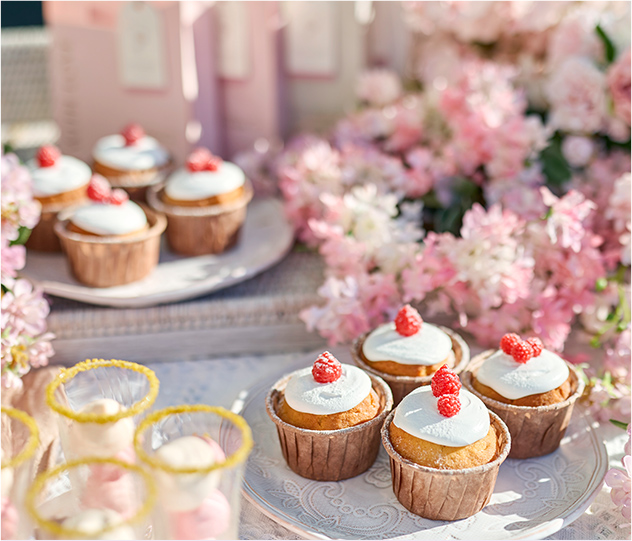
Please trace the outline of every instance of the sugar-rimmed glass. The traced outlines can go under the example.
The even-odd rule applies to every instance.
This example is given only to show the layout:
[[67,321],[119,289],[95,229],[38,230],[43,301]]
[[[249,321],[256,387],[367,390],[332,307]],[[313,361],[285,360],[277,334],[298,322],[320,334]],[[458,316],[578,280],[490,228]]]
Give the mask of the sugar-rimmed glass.
[[[9,425],[9,429],[3,429],[3,434],[10,434],[8,445],[3,449],[1,466],[2,478],[2,530],[1,535],[2,539],[30,539],[32,531],[32,523],[29,519],[24,507],[24,501],[25,493],[34,473],[34,463],[33,459],[39,443],[39,431],[35,420],[23,411],[8,407],[2,407],[1,411],[3,428]],[[16,435],[20,432],[27,437],[18,439],[24,442],[16,448]]]
[[137,457],[154,472],[158,487],[158,501],[153,518],[155,537],[165,539],[238,539],[240,496],[245,462],[252,448],[252,437],[250,429],[243,418],[223,408],[204,405],[183,405],[168,408],[149,414],[140,424],[134,436],[134,447]]

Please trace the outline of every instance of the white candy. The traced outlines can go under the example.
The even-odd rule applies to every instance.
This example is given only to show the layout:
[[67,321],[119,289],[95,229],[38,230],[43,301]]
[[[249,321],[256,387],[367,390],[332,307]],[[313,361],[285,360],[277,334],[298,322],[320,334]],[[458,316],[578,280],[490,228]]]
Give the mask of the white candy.
[[[157,476],[161,500],[166,510],[179,512],[193,510],[199,507],[205,498],[209,496],[217,486],[219,482],[219,472],[212,472],[208,474],[173,474],[160,471]],[[172,467],[191,467],[198,468],[207,467],[217,462],[217,458],[214,449],[201,438],[194,436],[185,436],[165,444],[156,451],[156,457],[166,464]]]
[[[13,485],[14,475],[13,468],[9,467],[6,467],[1,469],[1,493],[3,498],[8,498]],[[0,450],[0,456],[3,461],[4,459],[4,452]]]
[[[102,424],[98,423],[85,423],[73,422],[70,427],[68,437],[71,452],[76,456],[91,456],[110,457],[125,449],[127,449],[132,445],[135,426],[131,417],[127,417],[115,422]],[[81,408],[80,413],[94,413],[100,415],[114,415],[127,409],[114,399],[98,399]]]
[[121,525],[101,534],[98,534],[105,528],[123,523],[123,519],[120,514],[115,511],[108,509],[87,509],[74,516],[65,519],[62,524],[63,528],[78,530],[93,539],[108,540],[127,540],[137,538],[134,531],[129,525]]

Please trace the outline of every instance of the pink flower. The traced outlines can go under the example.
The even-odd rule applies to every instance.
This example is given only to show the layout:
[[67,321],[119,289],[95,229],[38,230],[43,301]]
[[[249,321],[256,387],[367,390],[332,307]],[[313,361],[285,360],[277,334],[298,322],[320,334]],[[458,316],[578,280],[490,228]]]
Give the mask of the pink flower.
[[398,75],[394,72],[384,69],[375,69],[365,72],[359,76],[356,88],[356,94],[360,100],[368,103],[369,105],[381,107],[395,102],[402,95],[402,86]]
[[3,295],[1,303],[2,309],[2,328],[4,332],[6,327],[11,327],[32,336],[36,336],[42,333],[46,330],[46,324],[45,319],[49,312],[49,308],[48,304],[44,299],[41,290],[34,289],[31,283],[24,279],[18,279],[13,284],[12,288]]
[[571,57],[562,63],[552,75],[547,88],[547,92],[551,108],[550,125],[556,129],[572,133],[588,133],[599,132],[603,128],[606,115],[606,101],[605,96],[606,82],[604,74],[585,58]]
[[631,205],[632,178],[630,173],[626,173],[617,179],[613,190],[609,200],[609,206],[606,210],[605,217],[612,221],[612,227],[615,233],[619,234],[619,241],[621,244],[621,262],[625,265],[630,265],[631,255],[631,214],[632,212]]
[[19,245],[9,246],[7,240],[3,237],[1,241],[1,248],[0,252],[1,264],[1,283],[7,285],[10,278],[15,278],[17,273],[16,272],[24,267],[25,263],[26,251],[24,246]]
[[570,16],[565,18],[552,32],[549,39],[547,61],[549,71],[554,74],[557,69],[568,59],[574,57],[578,58],[583,57],[590,61],[600,61],[603,56],[603,47],[594,29],[599,20],[594,17],[588,16],[580,9]]
[[596,151],[594,142],[591,138],[583,136],[575,136],[571,135],[566,137],[565,137],[562,143],[562,153],[569,164],[573,167],[584,167],[590,162]]
[[630,521],[632,508],[631,497],[632,456],[626,455],[622,460],[623,470],[613,468],[608,471],[605,478],[605,484],[611,488],[611,498],[615,506],[620,509],[624,518]]
[[28,169],[20,164],[18,158],[13,154],[2,155],[1,164],[1,234],[2,238],[6,243],[18,239],[19,228],[23,226],[30,229],[36,225],[40,218],[41,205],[33,199],[32,188],[32,181]]
[[631,64],[632,60],[630,47],[626,52],[620,55],[617,59],[610,67],[607,74],[607,82],[614,104],[615,114],[630,127],[631,115]]
[[550,207],[550,215],[547,221],[547,231],[552,243],[559,242],[562,247],[571,249],[576,252],[580,250],[585,231],[582,222],[596,206],[593,202],[588,200],[579,192],[572,190],[562,198],[558,198],[543,186],[540,190],[544,204]]

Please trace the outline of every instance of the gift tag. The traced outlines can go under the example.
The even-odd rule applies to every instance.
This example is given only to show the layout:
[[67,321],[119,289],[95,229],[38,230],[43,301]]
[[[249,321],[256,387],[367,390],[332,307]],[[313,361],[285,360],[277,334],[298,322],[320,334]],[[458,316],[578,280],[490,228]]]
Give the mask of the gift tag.
[[250,58],[251,52],[249,34],[249,18],[247,2],[239,1],[223,1],[217,3],[216,8],[218,16],[219,36],[219,74],[223,79],[242,80],[248,78],[250,71]]
[[337,62],[337,28],[339,13],[339,7],[336,2],[326,1],[320,2],[308,1],[286,2],[282,3],[284,16],[288,23],[284,30],[284,51],[286,72],[291,75],[300,76],[332,77],[336,74]]
[[164,28],[161,14],[147,2],[135,1],[125,3],[121,8],[118,21],[118,54],[120,83],[127,88],[150,89],[163,88],[166,84],[166,66]]

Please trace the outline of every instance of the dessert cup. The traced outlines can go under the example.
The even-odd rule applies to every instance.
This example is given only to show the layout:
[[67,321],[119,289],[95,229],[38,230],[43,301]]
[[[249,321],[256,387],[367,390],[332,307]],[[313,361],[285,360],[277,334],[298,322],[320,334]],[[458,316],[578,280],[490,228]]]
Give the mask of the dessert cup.
[[93,171],[101,175],[107,179],[113,188],[120,188],[126,191],[132,200],[142,203],[146,201],[146,195],[147,191],[150,187],[163,181],[168,175],[173,165],[171,161],[161,166],[149,170],[129,171],[120,171],[95,161],[93,165]]
[[[401,376],[385,373],[377,370],[364,360],[361,353],[364,341],[369,333],[365,333],[353,342],[351,350],[352,357],[356,365],[372,375],[382,378],[390,386],[393,396],[394,406],[397,406],[405,396],[413,390],[421,386],[430,384],[432,379],[432,375],[420,377],[406,376]],[[458,374],[464,370],[470,361],[470,352],[469,347],[462,337],[454,331],[446,327],[437,326],[450,337],[455,358],[455,362],[452,370]]]
[[[134,448],[137,456],[151,472],[158,484],[158,504],[152,518],[155,538],[164,539],[238,539],[238,532],[241,491],[245,462],[252,448],[252,437],[250,429],[242,417],[222,408],[204,405],[182,405],[159,410],[147,416],[140,424],[134,435]],[[175,461],[166,459],[163,447],[192,439],[207,450],[215,459],[203,466],[184,458],[181,452]],[[187,449],[182,447],[178,450],[186,455]]]
[[412,513],[431,520],[454,521],[472,516],[484,508],[489,502],[493,491],[500,466],[507,457],[511,446],[511,437],[507,428],[497,415],[490,411],[490,421],[499,436],[499,453],[493,461],[476,467],[454,470],[444,470],[422,466],[404,458],[393,448],[389,436],[389,430],[395,411],[386,418],[381,431],[382,443],[389,456],[393,490],[399,502]]
[[3,443],[2,444],[2,514],[1,535],[2,539],[30,539],[32,535],[32,523],[25,510],[25,494],[35,472],[33,459],[39,443],[39,431],[33,418],[21,411],[10,407],[1,407]]
[[522,459],[546,455],[556,450],[559,446],[571,418],[573,407],[578,398],[582,395],[585,385],[572,366],[568,362],[573,392],[567,399],[561,402],[544,406],[535,407],[506,404],[483,395],[472,386],[472,378],[482,364],[495,350],[488,350],[474,357],[470,363],[462,378],[463,385],[476,396],[481,399],[488,409],[492,411],[500,417],[508,427],[512,440],[511,450],[509,454],[510,458]]
[[[64,463],[38,476],[30,487],[26,497],[26,508],[36,528],[36,539],[146,539],[150,523],[148,519],[156,501],[156,487],[151,475],[139,466],[112,458],[89,457]],[[103,472],[101,484],[94,484],[94,472]]]
[[[60,430],[61,444],[66,460],[70,460],[90,456],[111,457],[115,456],[129,458],[133,450],[133,433],[139,416],[151,407],[158,394],[159,382],[153,371],[144,366],[131,362],[116,360],[93,359],[87,360],[61,372],[46,388],[46,402],[57,414]],[[101,410],[91,408],[96,404],[116,405],[115,411]]]
[[253,196],[253,190],[250,181],[245,182],[243,195],[238,200],[224,204],[199,207],[170,205],[163,202],[162,197],[164,193],[165,183],[153,186],[148,190],[147,197],[149,203],[153,208],[167,216],[167,226],[166,235],[171,250],[177,253],[190,256],[220,253],[232,247],[238,242],[240,231],[246,216],[247,206]]
[[136,235],[126,236],[111,236],[105,237],[81,234],[67,230],[71,211],[60,214],[59,219],[54,228],[68,259],[72,273],[78,281],[92,287],[109,287],[121,285],[140,280],[149,275],[158,263],[160,247],[160,237],[166,227],[166,219],[163,215],[143,206],[150,229]]
[[357,476],[370,468],[375,461],[380,448],[380,430],[384,420],[393,407],[393,400],[390,388],[380,377],[370,374],[372,387],[379,397],[380,407],[378,415],[372,419],[358,425],[336,430],[311,430],[297,427],[282,420],[277,413],[279,402],[292,373],[276,382],[266,396],[266,408],[268,414],[276,426],[283,455],[290,469],[302,477],[319,481],[337,481]]

